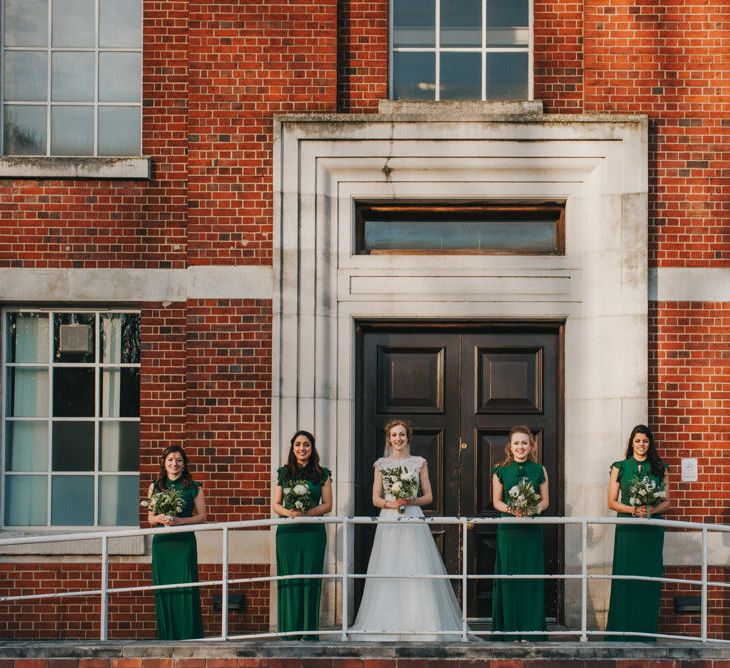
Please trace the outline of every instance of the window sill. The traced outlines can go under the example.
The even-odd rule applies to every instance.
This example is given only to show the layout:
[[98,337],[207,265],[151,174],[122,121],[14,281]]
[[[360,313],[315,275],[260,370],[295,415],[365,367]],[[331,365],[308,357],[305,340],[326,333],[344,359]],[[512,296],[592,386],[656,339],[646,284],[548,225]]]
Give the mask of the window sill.
[[0,156],[0,178],[39,179],[51,178],[56,179],[151,179],[151,157],[116,157],[112,158],[90,157],[34,157]]
[[460,118],[489,115],[496,115],[501,116],[508,115],[531,116],[543,114],[543,100],[505,101],[480,101],[476,100],[452,101],[380,100],[378,110],[380,114],[399,115],[419,115]]
[[[101,556],[101,540],[97,539],[63,540],[44,543],[31,543],[4,545],[0,545],[0,553],[3,557],[12,556],[34,556],[51,555],[74,556]],[[126,536],[109,539],[109,554],[123,556],[145,555],[145,536]],[[44,534],[35,532],[11,531],[0,531],[0,539],[7,538],[36,538]],[[50,533],[48,535],[58,535]]]

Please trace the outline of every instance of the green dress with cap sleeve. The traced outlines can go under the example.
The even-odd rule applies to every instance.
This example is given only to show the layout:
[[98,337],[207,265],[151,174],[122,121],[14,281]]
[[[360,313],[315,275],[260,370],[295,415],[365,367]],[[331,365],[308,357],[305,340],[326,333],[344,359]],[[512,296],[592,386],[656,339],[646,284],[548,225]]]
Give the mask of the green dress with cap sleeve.
[[[544,611],[544,579],[494,579],[493,592],[492,631],[517,632],[491,636],[491,640],[546,640],[546,635],[521,635],[521,631],[546,631]],[[543,525],[532,523],[527,517],[522,523],[497,526],[497,550],[494,573],[499,575],[544,574],[544,550]],[[512,462],[506,465],[494,467],[493,472],[503,485],[503,498],[505,502],[509,490],[523,478],[527,478],[537,492],[545,479],[543,465],[528,461],[524,463]],[[501,513],[501,517],[513,517],[508,513]]]
[[[158,639],[166,640],[194,639],[203,637],[203,628],[199,587],[188,587],[164,590],[155,590],[155,602]],[[152,542],[152,572],[153,584],[160,585],[198,581],[197,546],[194,532],[174,533],[166,534],[162,528],[160,533],[154,535]],[[168,486],[180,490],[184,500],[184,507],[178,517],[192,517],[194,508],[194,498],[199,494],[201,484],[193,481],[190,487],[184,488],[181,479],[172,481],[167,481]]]
[[[276,545],[277,575],[318,574],[323,573],[326,542],[326,533],[324,524],[298,523],[296,518],[292,518],[285,524],[277,526]],[[315,631],[319,630],[319,620],[322,579],[303,578],[278,581],[278,628],[280,632]],[[320,504],[322,487],[331,476],[331,472],[323,467],[321,480],[315,481],[306,480],[314,506]],[[277,484],[285,488],[287,481],[287,467],[279,467],[278,472]],[[317,639],[316,635],[286,636],[291,639]]]
[[[637,632],[656,633],[657,629],[662,582],[634,580],[612,580],[608,619],[606,630],[617,632]],[[663,577],[663,557],[664,527],[643,524],[641,519],[637,519],[634,525],[616,525],[612,574],[617,575],[633,575],[653,577]],[[658,476],[652,473],[648,461],[640,462],[633,457],[615,462],[610,466],[618,468],[618,480],[620,488],[620,502],[629,505],[630,488],[633,478],[648,476],[658,485],[664,484],[664,474]],[[656,639],[642,636],[619,636],[607,635],[605,639],[611,641],[651,641]],[[618,517],[631,517],[631,513],[618,513]],[[661,513],[651,517],[661,519]]]

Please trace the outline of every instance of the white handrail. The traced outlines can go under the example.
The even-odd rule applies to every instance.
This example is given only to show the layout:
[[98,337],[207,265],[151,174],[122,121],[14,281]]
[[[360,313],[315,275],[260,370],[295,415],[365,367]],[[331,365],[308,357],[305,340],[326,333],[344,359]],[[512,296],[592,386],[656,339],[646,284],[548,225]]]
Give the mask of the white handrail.
[[[730,582],[708,582],[708,532],[730,533],[730,526],[669,520],[610,517],[542,517],[526,518],[444,517],[402,517],[391,519],[367,517],[299,517],[297,523],[330,524],[341,525],[342,555],[342,573],[307,574],[310,579],[339,580],[342,586],[341,605],[342,624],[340,629],[284,633],[274,632],[230,636],[228,626],[229,588],[231,584],[246,583],[250,584],[297,579],[301,579],[301,575],[230,578],[229,563],[229,534],[230,530],[263,528],[291,524],[290,518],[277,518],[159,528],[122,530],[5,538],[0,538],[0,549],[5,546],[79,540],[101,540],[101,587],[97,589],[0,597],[2,603],[65,597],[100,596],[100,640],[108,639],[108,594],[171,589],[186,587],[221,586],[221,635],[213,640],[274,638],[295,635],[339,635],[342,640],[348,639],[349,587],[352,580],[369,578],[399,578],[460,580],[462,588],[462,640],[467,641],[468,620],[465,603],[468,581],[507,579],[542,579],[581,580],[581,621],[579,630],[520,632],[524,635],[578,635],[581,642],[587,642],[590,637],[609,635],[623,636],[628,635],[663,639],[708,641],[708,587],[730,588]],[[655,581],[701,586],[701,629],[699,637],[657,633],[592,631],[587,629],[588,580],[607,580]],[[587,558],[587,533],[589,524],[637,524],[701,531],[702,539],[701,576],[700,580],[644,576],[589,574]],[[350,526],[379,523],[393,524],[405,522],[459,526],[463,543],[461,573],[456,575],[370,575],[350,572]],[[222,564],[221,579],[198,582],[109,588],[109,541],[116,538],[189,532],[222,531]],[[468,573],[468,527],[481,524],[522,524],[526,522],[549,525],[581,525],[581,573],[504,575]],[[507,635],[512,632],[472,631],[471,636]],[[435,635],[440,632],[424,631],[413,633]],[[711,638],[716,642],[726,643],[730,640]]]

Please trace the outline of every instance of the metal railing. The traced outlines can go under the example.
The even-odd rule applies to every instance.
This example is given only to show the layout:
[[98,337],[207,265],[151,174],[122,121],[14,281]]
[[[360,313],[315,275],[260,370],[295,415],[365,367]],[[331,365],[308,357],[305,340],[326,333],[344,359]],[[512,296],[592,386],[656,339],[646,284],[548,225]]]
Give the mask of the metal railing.
[[[0,603],[25,602],[66,597],[100,596],[100,640],[108,640],[109,595],[181,588],[221,586],[221,634],[205,640],[263,639],[292,636],[333,635],[347,641],[350,634],[349,586],[357,579],[384,578],[446,579],[460,582],[464,596],[470,581],[503,579],[580,580],[581,621],[579,629],[563,629],[552,631],[520,631],[519,635],[560,636],[577,636],[581,642],[587,642],[589,637],[611,635],[679,640],[708,641],[730,643],[730,640],[708,637],[708,587],[730,588],[730,583],[708,580],[708,536],[710,532],[730,533],[730,526],[669,520],[592,517],[481,518],[447,517],[380,519],[369,517],[300,517],[296,523],[333,524],[340,526],[339,541],[341,546],[340,573],[230,578],[228,551],[230,531],[256,529],[281,525],[291,525],[291,519],[271,519],[144,529],[19,537],[0,539],[0,547],[81,540],[100,540],[101,580],[99,588],[85,590],[11,596],[0,596]],[[474,525],[521,524],[528,522],[546,525],[581,526],[581,573],[503,575],[468,573],[468,552],[462,549],[461,573],[454,575],[371,575],[350,572],[350,544],[353,539],[352,528],[357,525],[374,525],[378,523],[417,523],[460,526],[463,545],[468,545],[468,529]],[[618,580],[624,579],[672,583],[701,587],[700,636],[634,632],[608,632],[588,629],[588,581],[593,580]],[[588,574],[587,550],[589,525],[634,524],[638,523],[672,529],[701,531],[701,579],[693,579],[623,575]],[[340,583],[341,625],[339,629],[322,629],[317,631],[273,632],[231,635],[228,628],[228,605],[230,584],[261,584],[289,580],[300,580],[304,578],[330,580]],[[222,531],[222,579],[164,585],[147,585],[109,588],[109,540],[127,537],[179,533],[187,533],[192,532]],[[469,628],[466,606],[462,604],[462,618],[461,639],[466,642],[470,637],[512,635],[516,632],[479,631]],[[426,630],[412,634],[455,635],[454,631]]]

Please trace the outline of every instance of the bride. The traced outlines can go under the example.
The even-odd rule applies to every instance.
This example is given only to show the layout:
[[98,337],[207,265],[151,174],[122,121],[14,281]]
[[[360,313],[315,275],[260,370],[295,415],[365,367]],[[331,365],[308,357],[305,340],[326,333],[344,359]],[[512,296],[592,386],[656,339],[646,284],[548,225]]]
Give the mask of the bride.
[[[396,576],[415,575],[445,575],[446,571],[428,526],[421,522],[405,522],[396,524],[378,523],[368,567],[364,591],[357,617],[350,633],[352,639],[380,641],[457,641],[462,639],[462,614],[449,581],[445,579],[403,578]],[[385,426],[386,442],[386,456],[377,460],[374,465],[373,504],[381,509],[380,518],[423,517],[421,506],[430,504],[433,499],[426,459],[410,454],[409,444],[412,434],[411,425],[402,420],[392,420]],[[404,494],[401,488],[408,488],[408,477],[413,480],[411,494]],[[377,578],[369,577],[375,575],[390,576]]]

